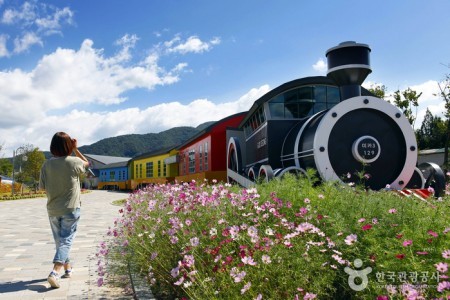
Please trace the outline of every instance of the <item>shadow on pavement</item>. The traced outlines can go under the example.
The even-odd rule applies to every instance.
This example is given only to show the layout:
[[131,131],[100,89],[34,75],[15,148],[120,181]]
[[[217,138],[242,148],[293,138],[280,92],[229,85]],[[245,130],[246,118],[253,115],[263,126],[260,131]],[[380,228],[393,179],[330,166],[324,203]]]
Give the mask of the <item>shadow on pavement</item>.
[[48,287],[47,280],[46,278],[42,279],[38,279],[27,281],[8,282],[4,283],[0,283],[0,294],[7,293],[20,291],[29,290],[34,291],[40,293],[46,292],[51,289]]

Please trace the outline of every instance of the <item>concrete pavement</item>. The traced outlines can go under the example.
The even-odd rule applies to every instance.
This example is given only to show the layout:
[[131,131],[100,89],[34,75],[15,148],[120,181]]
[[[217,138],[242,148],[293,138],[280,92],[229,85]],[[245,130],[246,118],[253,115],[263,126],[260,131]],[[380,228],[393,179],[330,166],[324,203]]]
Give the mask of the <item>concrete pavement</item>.
[[[47,277],[52,268],[52,262],[55,247],[46,210],[46,198],[39,198],[0,202],[0,300],[11,299],[70,299],[74,300],[83,299],[133,299],[133,296],[122,288],[109,286],[97,287],[97,281],[96,266],[97,260],[95,256],[98,245],[104,238],[108,228],[113,226],[113,220],[119,216],[118,211],[120,207],[110,204],[115,200],[127,198],[129,194],[105,191],[92,191],[82,195],[81,218],[79,222],[78,231],[72,249],[71,256],[74,266],[74,273],[71,279],[61,279],[61,288],[52,290],[47,282]],[[129,281],[128,277],[120,280]]]

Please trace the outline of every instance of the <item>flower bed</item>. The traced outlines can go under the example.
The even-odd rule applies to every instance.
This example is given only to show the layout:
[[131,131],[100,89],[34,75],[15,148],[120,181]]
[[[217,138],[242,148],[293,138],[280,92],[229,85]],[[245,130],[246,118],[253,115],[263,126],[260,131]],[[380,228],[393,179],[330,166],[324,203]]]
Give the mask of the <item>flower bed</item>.
[[426,202],[415,198],[403,198],[392,192],[376,192],[330,183],[316,187],[308,180],[287,176],[283,181],[275,180],[252,189],[243,189],[225,184],[190,183],[170,185],[158,185],[133,193],[120,211],[122,215],[108,232],[111,240],[101,243],[99,250],[99,285],[108,279],[108,259],[130,262],[147,278],[149,287],[158,299],[186,298],[191,299],[395,299],[443,298],[450,295],[450,285],[448,277],[448,263],[450,259],[450,213],[448,196]]

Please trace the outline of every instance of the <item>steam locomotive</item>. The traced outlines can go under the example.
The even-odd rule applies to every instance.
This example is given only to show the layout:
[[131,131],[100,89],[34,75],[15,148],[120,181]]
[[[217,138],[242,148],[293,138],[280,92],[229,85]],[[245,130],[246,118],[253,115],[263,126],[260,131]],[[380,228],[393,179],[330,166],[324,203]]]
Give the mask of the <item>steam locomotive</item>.
[[322,180],[327,181],[357,182],[362,173],[367,175],[363,183],[369,188],[376,190],[388,187],[398,190],[409,188],[421,189],[433,187],[438,197],[445,188],[445,177],[442,170],[435,164],[429,162],[416,167],[418,152],[417,143],[413,129],[406,118],[399,109],[382,99],[375,97],[360,85],[372,71],[370,65],[370,49],[368,45],[354,42],[344,42],[326,52],[328,66],[327,76],[308,77],[290,81],[272,90],[256,101],[237,128],[227,129],[227,179],[243,186],[248,187],[258,180],[268,180],[290,173],[302,174],[309,168],[315,169]]

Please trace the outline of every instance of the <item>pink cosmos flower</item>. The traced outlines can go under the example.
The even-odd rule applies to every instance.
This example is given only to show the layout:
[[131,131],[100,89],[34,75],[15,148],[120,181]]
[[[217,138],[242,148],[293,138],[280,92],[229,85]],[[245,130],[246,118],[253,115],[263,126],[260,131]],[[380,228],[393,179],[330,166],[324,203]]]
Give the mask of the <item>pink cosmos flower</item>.
[[364,222],[366,219],[365,218],[361,218],[357,221],[360,223]]
[[419,255],[428,255],[428,252],[426,251],[417,251],[416,254]]
[[438,237],[438,234],[435,232],[431,230],[428,230],[427,233],[432,236],[434,237]]
[[433,265],[436,267],[437,271],[439,271],[441,273],[446,273],[448,271],[448,267],[447,263],[440,262],[440,263]]
[[306,293],[303,299],[303,300],[307,300],[314,299],[318,296],[317,295],[312,293]]
[[318,197],[319,199],[323,199],[326,197],[322,194],[319,194]]
[[263,254],[265,255],[262,255],[261,259],[264,264],[269,264],[271,263],[271,259],[269,255]]
[[442,293],[445,290],[450,290],[450,282],[446,281],[445,281],[438,283],[437,291]]
[[245,264],[251,265],[254,266],[257,264],[253,259],[251,256],[246,256],[242,258],[241,257],[241,261]]
[[305,198],[304,201],[304,203],[308,203],[306,204],[310,203],[310,199],[309,198]]
[[249,236],[252,237],[253,237],[257,236],[258,232],[257,228],[254,226],[250,226],[247,231]]
[[251,285],[251,282],[248,282],[248,283],[244,285],[244,286],[241,290],[241,294],[243,294],[250,289]]
[[184,277],[182,276],[178,279],[179,280],[175,282],[174,285],[181,285],[184,281]]
[[411,240],[406,240],[403,242],[403,246],[405,247],[409,246],[414,242]]
[[389,297],[385,295],[380,295],[375,299],[380,300],[389,300]]
[[450,258],[450,250],[444,250],[442,253],[443,258],[448,259]]
[[397,212],[397,210],[395,208],[391,208],[391,210],[390,208],[388,212],[391,214],[396,214]]
[[347,245],[351,245],[355,243],[357,240],[357,235],[355,234],[351,234],[347,236],[344,241]]
[[198,246],[199,244],[199,238],[197,237],[193,237],[195,238],[191,238],[190,241],[191,245],[194,247]]

